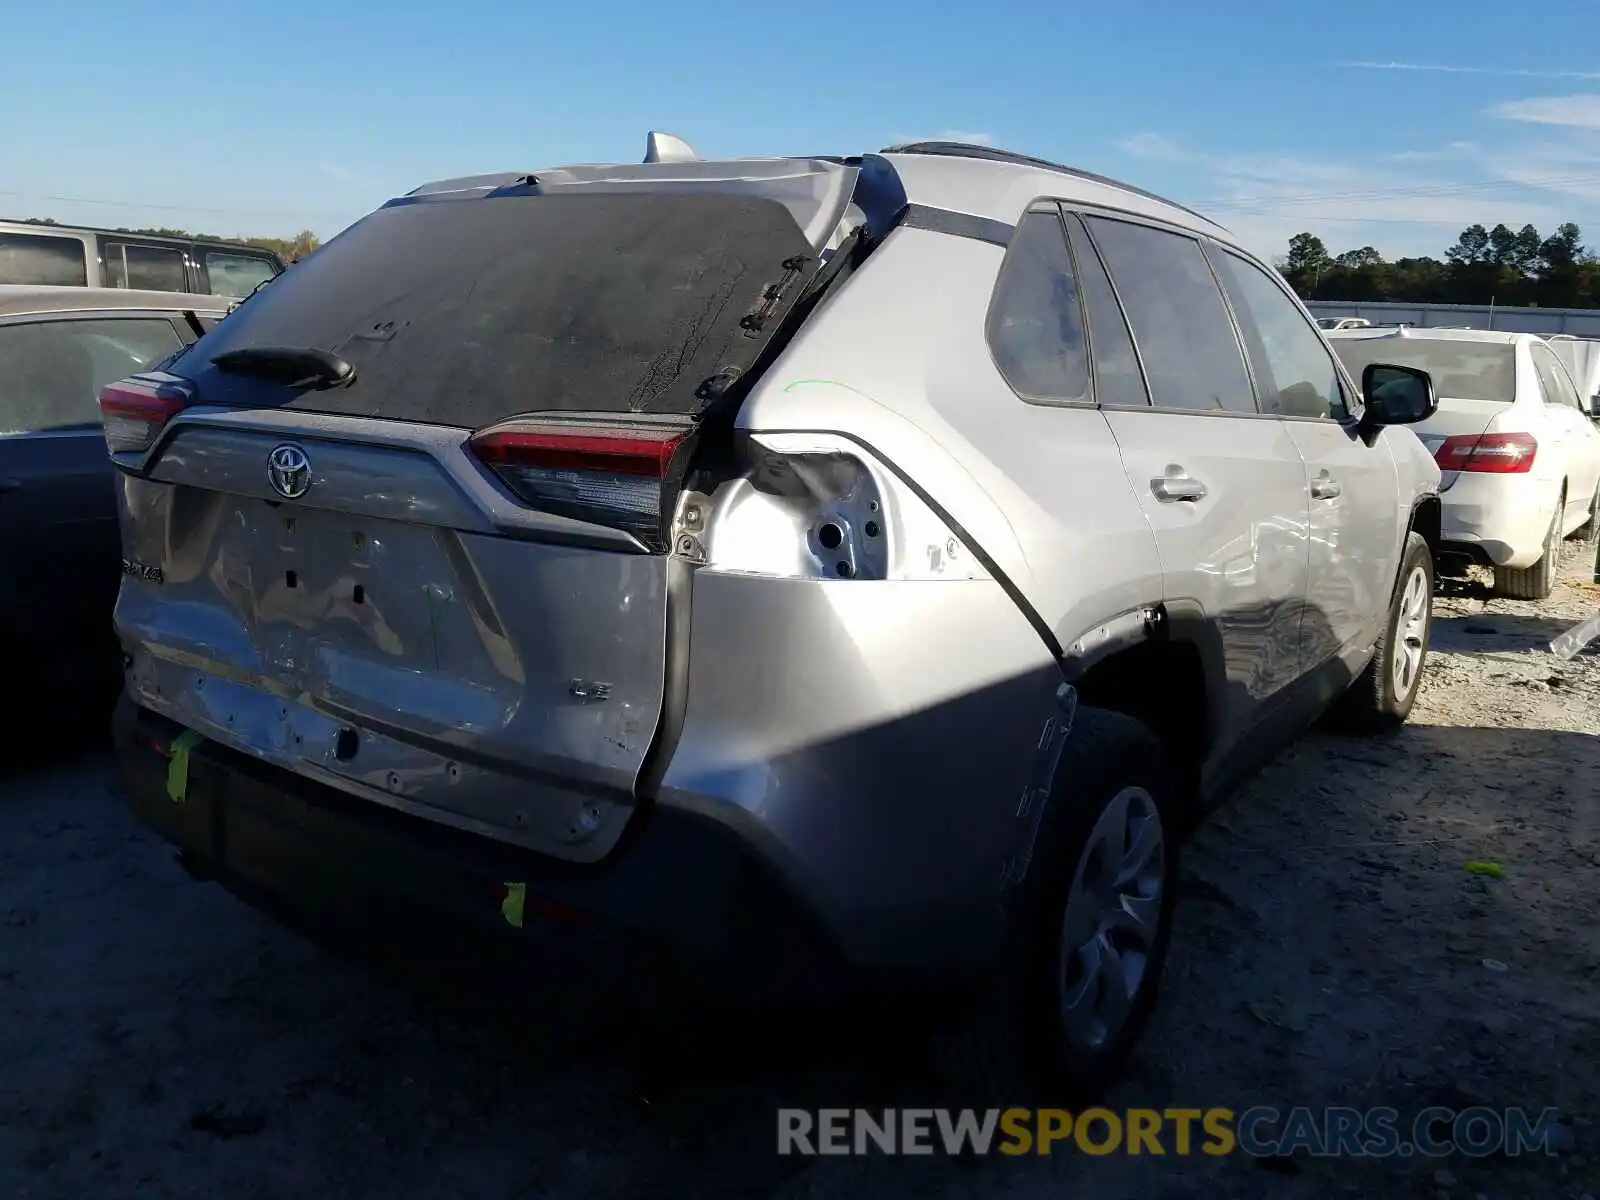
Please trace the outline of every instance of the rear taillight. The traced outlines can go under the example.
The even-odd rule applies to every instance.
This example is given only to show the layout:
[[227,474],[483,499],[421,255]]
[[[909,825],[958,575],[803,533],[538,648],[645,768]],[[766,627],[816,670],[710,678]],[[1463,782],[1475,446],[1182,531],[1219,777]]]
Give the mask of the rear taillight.
[[1527,433],[1486,433],[1481,435],[1457,435],[1446,438],[1435,452],[1435,459],[1441,470],[1499,473],[1525,473],[1531,470],[1537,450],[1537,440]]
[[134,376],[108,385],[101,390],[99,398],[105,439],[109,453],[142,452],[150,448],[168,421],[192,401],[192,393],[179,382],[158,380]]
[[660,548],[668,509],[665,499],[675,459],[692,431],[682,426],[571,424],[519,421],[483,429],[468,440],[469,451],[492,470],[520,500],[542,511],[626,530],[651,547]]

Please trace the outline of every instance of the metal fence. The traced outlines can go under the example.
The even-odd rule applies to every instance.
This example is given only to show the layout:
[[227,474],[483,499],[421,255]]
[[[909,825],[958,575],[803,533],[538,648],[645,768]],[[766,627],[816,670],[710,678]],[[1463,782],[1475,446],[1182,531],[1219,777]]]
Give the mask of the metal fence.
[[1314,316],[1362,317],[1376,325],[1402,323],[1420,327],[1459,326],[1549,335],[1562,333],[1583,337],[1600,338],[1600,309],[1501,307],[1486,305],[1416,304],[1385,302],[1309,301],[1306,306]]

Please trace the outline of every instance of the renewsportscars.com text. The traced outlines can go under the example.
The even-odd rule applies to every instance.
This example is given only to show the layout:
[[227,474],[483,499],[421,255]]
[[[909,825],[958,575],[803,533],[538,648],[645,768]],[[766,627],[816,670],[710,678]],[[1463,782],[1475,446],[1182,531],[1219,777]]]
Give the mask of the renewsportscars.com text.
[[1554,1154],[1558,1110],[1468,1108],[1426,1108],[1408,1117],[1393,1108],[1297,1107],[1286,1110],[1259,1106],[1240,1110],[1219,1107],[1111,1110],[1097,1107],[1074,1113],[1061,1109],[778,1109],[777,1149],[780,1155],[956,1155],[1081,1153],[1091,1155],[1224,1155],[1339,1157],[1425,1157]]

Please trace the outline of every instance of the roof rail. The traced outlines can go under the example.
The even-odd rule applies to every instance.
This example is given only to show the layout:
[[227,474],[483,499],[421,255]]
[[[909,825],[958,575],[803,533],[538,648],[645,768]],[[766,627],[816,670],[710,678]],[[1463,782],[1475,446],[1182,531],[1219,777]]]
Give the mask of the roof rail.
[[971,158],[1053,171],[1125,191],[1185,212],[1218,228],[1224,228],[1213,219],[1171,199],[1105,175],[994,147],[950,141],[923,141],[892,146],[879,152],[885,154],[913,154]]

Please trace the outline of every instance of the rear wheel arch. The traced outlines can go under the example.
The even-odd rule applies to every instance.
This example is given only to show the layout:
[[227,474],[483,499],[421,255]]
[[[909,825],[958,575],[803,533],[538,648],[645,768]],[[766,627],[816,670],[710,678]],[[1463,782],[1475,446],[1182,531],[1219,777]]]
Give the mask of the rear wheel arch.
[[1215,742],[1217,717],[1221,710],[1220,689],[1225,681],[1220,633],[1195,610],[1158,606],[1145,638],[1103,657],[1071,681],[1082,704],[1134,718],[1150,729],[1165,749],[1186,801],[1198,804],[1200,770]]

